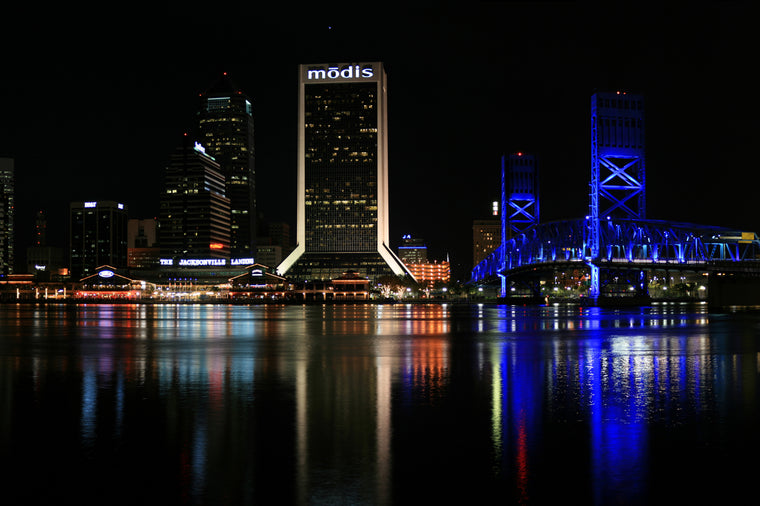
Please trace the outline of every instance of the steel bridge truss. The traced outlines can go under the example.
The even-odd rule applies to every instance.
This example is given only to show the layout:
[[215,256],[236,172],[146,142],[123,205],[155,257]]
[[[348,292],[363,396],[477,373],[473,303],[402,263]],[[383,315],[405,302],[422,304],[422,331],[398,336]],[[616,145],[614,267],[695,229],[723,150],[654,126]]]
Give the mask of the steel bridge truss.
[[655,220],[608,219],[599,220],[599,255],[592,255],[590,239],[591,217],[583,219],[545,223],[536,226],[504,243],[472,270],[472,281],[481,282],[498,277],[508,277],[530,268],[543,265],[575,263],[592,268],[628,268],[636,266],[642,269],[660,266],[691,265],[695,267],[714,262],[740,262],[760,259],[760,241],[754,232],[743,232],[726,228]]
[[537,199],[532,196],[511,196],[508,202],[509,214],[507,218],[512,235],[517,235],[523,233],[529,228],[538,223],[538,206]]
[[599,218],[603,219],[608,216],[623,216],[634,219],[642,219],[645,215],[645,173],[643,160],[640,156],[628,155],[607,155],[597,157],[598,165],[594,170],[598,170],[598,189],[599,195],[608,206],[599,209]]

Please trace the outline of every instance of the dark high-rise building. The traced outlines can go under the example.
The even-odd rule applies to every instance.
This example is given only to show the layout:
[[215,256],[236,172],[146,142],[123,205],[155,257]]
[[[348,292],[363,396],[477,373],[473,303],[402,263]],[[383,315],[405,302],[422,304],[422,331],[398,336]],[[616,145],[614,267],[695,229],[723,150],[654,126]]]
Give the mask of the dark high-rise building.
[[47,222],[46,213],[42,210],[38,210],[35,214],[32,243],[26,250],[27,273],[34,274],[36,279],[42,281],[49,281],[58,278],[66,274],[63,249],[59,247],[47,245]]
[[253,256],[256,234],[256,209],[254,153],[254,124],[251,100],[230,80],[226,73],[211,88],[201,95],[201,105],[198,116],[199,141],[205,148],[208,154],[214,157],[225,179],[227,197],[230,201],[230,250],[234,256]]
[[403,264],[389,248],[388,189],[387,81],[382,62],[354,64],[300,65],[299,71],[298,168],[296,249],[279,265],[279,271],[294,280],[335,279],[351,269],[373,281],[380,275],[409,274]]
[[114,201],[90,201],[86,202],[71,202],[70,207],[70,272],[73,279],[78,279],[94,273],[96,268],[103,265],[108,265],[118,268],[123,268],[127,266],[127,209],[125,205]]
[[39,210],[35,215],[32,246],[47,246],[47,221],[46,214],[43,210]]
[[219,165],[212,156],[206,153],[205,148],[185,135],[181,145],[177,148],[165,170],[163,194],[160,200],[159,235],[159,244],[162,256],[188,258],[230,258],[230,200],[226,197],[224,179]]
[[398,258],[406,265],[427,263],[427,248],[422,238],[414,238],[410,235],[404,235],[402,238],[402,244],[398,249]]
[[15,185],[14,170],[14,160],[11,158],[0,158],[0,275],[7,275],[13,273],[14,265],[14,215],[15,211],[14,196]]

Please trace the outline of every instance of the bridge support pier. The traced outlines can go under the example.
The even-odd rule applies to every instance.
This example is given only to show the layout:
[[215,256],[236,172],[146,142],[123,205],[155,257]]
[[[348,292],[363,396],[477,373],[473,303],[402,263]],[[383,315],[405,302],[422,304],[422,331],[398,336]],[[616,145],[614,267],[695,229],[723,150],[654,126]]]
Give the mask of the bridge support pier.
[[591,262],[588,263],[590,274],[590,282],[588,294],[588,298],[594,306],[598,301],[600,295],[601,289],[600,274],[600,270],[599,266]]

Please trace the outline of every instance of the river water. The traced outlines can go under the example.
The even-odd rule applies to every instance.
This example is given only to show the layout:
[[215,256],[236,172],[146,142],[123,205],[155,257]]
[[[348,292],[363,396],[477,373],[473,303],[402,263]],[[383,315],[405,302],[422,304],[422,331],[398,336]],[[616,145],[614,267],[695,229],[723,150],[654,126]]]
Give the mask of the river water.
[[437,504],[754,504],[760,449],[760,314],[747,311],[711,313],[706,305],[663,305],[619,310],[577,306],[415,305],[244,306],[240,305],[6,305],[0,305],[0,502],[4,504]]

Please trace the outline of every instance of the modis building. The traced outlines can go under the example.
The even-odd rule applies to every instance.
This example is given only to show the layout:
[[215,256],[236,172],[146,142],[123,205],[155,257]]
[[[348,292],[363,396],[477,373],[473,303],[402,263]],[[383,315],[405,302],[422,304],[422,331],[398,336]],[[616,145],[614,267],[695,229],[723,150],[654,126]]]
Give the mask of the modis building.
[[279,272],[292,280],[334,279],[351,270],[374,282],[378,276],[410,274],[389,246],[388,185],[387,78],[381,62],[299,65],[298,173],[297,192],[297,247],[278,267]]

